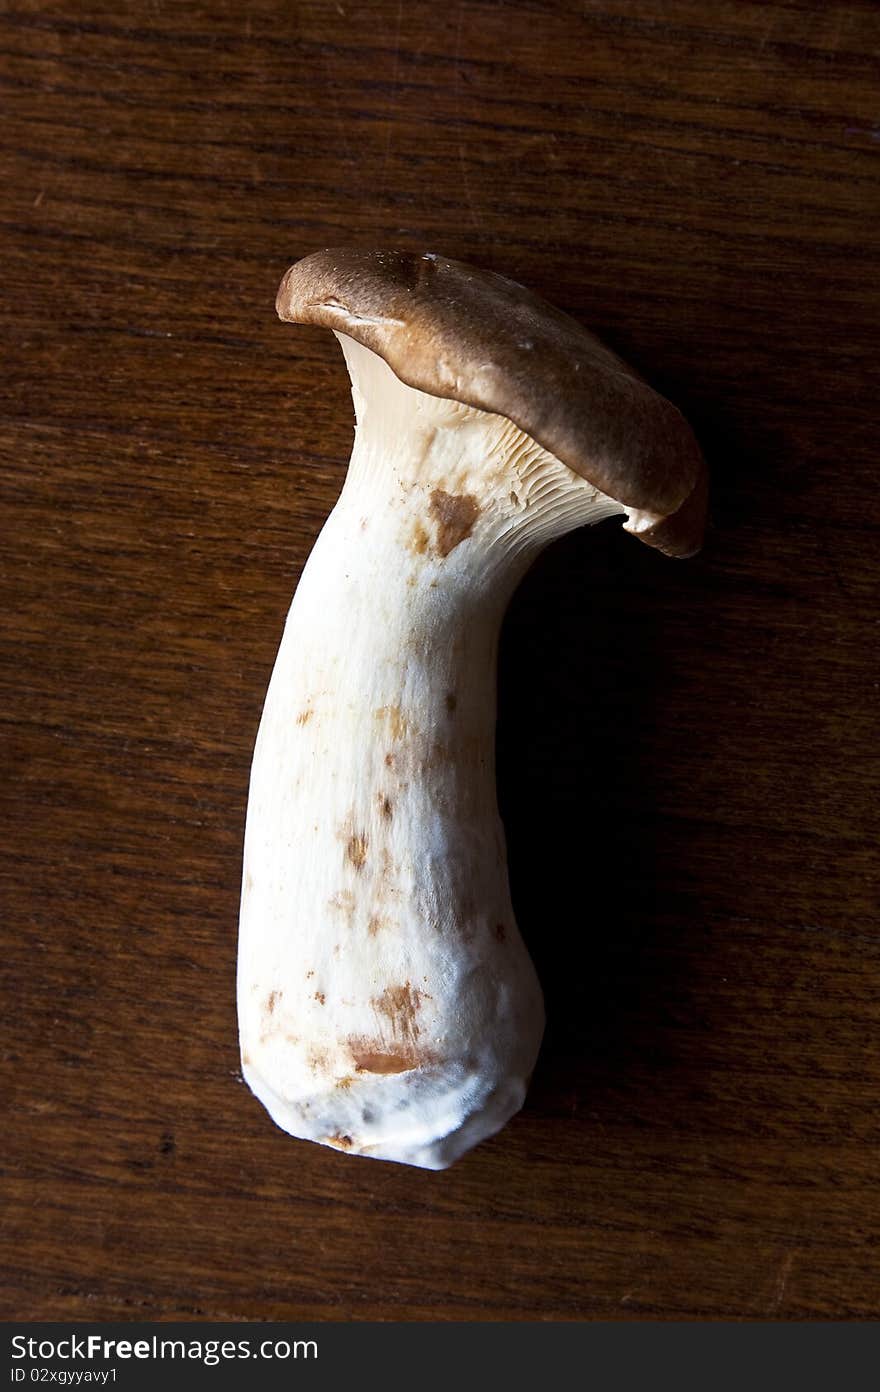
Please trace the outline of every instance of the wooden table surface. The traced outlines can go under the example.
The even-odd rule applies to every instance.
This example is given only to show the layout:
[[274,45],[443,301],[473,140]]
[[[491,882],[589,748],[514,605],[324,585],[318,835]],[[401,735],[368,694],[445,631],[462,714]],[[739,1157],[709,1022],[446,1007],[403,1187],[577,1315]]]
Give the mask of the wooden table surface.
[[[13,0],[0,19],[4,363],[2,371],[2,843],[5,1132],[2,1303],[5,1318],[463,1319],[860,1318],[880,1315],[880,932],[877,919],[878,473],[876,466],[880,11],[872,1],[537,0],[206,3]],[[353,429],[347,376],[332,334],[278,324],[272,302],[283,269],[313,248],[341,243],[437,250],[512,275],[597,330],[692,418],[713,471],[713,529],[701,558],[673,563],[635,543],[613,522],[571,536],[545,553],[516,596],[503,632],[498,774],[518,919],[546,986],[549,1028],[526,1108],[502,1134],[441,1175],[347,1157],[288,1138],[273,1126],[238,1075],[234,983],[242,834],[252,744],[290,593],[343,479]]]

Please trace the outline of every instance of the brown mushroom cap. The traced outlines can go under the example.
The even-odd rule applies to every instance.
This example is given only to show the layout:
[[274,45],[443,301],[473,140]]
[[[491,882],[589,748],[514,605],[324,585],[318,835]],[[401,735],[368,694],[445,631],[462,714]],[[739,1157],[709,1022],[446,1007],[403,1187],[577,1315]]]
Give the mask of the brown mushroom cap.
[[688,556],[699,549],[706,521],[707,471],[693,433],[681,413],[576,321],[512,280],[437,255],[344,248],[319,251],[294,264],[283,277],[275,304],[282,320],[325,326],[346,334],[382,357],[402,382],[425,392],[507,417],[545,449],[608,496],[637,513],[624,524],[642,540],[671,555]]

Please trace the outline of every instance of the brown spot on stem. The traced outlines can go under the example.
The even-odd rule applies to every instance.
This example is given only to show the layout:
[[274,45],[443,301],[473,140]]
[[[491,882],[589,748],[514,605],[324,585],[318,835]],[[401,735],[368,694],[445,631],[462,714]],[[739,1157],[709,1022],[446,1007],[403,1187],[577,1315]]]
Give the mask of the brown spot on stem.
[[349,1135],[338,1133],[325,1138],[325,1143],[330,1146],[345,1151],[351,1148],[353,1144],[353,1140]]
[[302,726],[306,725],[312,717],[314,713],[312,707],[305,707],[296,717],[296,724]]
[[387,795],[379,794],[378,797],[379,809],[383,818],[390,821],[393,816],[393,804],[391,800]]
[[376,719],[387,724],[391,738],[396,741],[403,740],[408,734],[411,726],[398,705],[387,705],[376,709],[374,713]]
[[445,557],[470,535],[480,511],[476,498],[471,494],[452,495],[441,489],[433,489],[430,498],[430,510],[437,528],[436,546],[439,555]]
[[249,1054],[245,1052],[242,1055],[242,1064],[245,1066],[250,1066],[252,1062],[251,1058]]
[[389,987],[379,996],[373,999],[374,1008],[388,1020],[394,1035],[408,1042],[416,1040],[420,1032],[417,1017],[421,1002],[424,993],[413,987],[408,982],[404,985]]
[[276,1005],[282,994],[282,992],[276,990],[272,990],[267,997],[265,1009],[268,1015],[273,1015]]
[[346,848],[346,856],[357,871],[362,870],[367,858],[368,839],[364,833],[355,833],[349,837]]
[[386,926],[388,921],[385,916],[377,913],[373,913],[368,920],[367,929],[369,936],[376,936],[382,928]]
[[335,1085],[337,1089],[344,1091],[350,1089],[353,1079],[348,1075],[337,1080]]
[[420,1054],[412,1047],[389,1048],[379,1040],[374,1041],[353,1039],[348,1042],[357,1072],[367,1072],[375,1074],[394,1074],[412,1070],[429,1061],[427,1056]]
[[314,994],[314,998],[319,1004],[324,1005],[325,1003],[325,993],[321,991],[316,991]]
[[313,978],[315,974],[315,970],[309,970],[306,974],[306,980]]
[[394,756],[391,752],[385,754],[385,763],[387,767],[391,768],[394,764]]
[[417,522],[412,533],[410,543],[410,548],[415,554],[422,555],[427,552],[429,545],[429,539],[428,534],[421,522]]

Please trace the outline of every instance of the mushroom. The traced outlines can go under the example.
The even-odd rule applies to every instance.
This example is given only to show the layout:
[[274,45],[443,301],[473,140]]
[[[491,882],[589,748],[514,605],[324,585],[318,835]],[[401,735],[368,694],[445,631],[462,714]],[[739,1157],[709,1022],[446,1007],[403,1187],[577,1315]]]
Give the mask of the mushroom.
[[330,327],[340,340],[352,381],[357,433],[344,488],[303,569],[276,658],[256,742],[248,802],[239,946],[238,1001],[243,1077],[281,1129],[347,1152],[441,1170],[505,1124],[523,1103],[544,1028],[542,991],[513,916],[494,774],[496,652],[502,618],[513,589],[542,547],[572,528],[620,513],[626,530],[673,556],[698,550],[706,508],[706,472],[697,444],[682,415],[579,324],[514,282],[437,255],[336,249],[310,255],[286,272],[276,304],[282,320]]

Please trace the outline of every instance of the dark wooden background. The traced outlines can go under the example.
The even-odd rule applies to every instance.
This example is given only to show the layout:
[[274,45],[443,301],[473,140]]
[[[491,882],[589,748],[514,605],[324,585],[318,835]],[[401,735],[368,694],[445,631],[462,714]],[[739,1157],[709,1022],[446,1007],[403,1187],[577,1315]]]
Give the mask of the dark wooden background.
[[[878,482],[876,459],[880,11],[872,1],[564,0],[204,4],[13,1],[0,18],[3,317],[2,410],[2,829],[5,1214],[1,1312],[8,1318],[857,1318],[880,1315],[880,931],[877,920]],[[250,753],[284,615],[303,562],[342,482],[352,426],[347,377],[332,335],[278,324],[272,306],[286,265],[316,247],[342,243],[438,250],[514,276],[593,327],[691,415],[712,466],[714,530],[700,559],[668,562],[607,525],[554,546],[524,583],[505,625],[498,755],[518,917],[546,984],[550,1028],[526,1109],[504,1132],[444,1175],[343,1157],[278,1132],[239,1079],[234,1004],[237,899]]]

